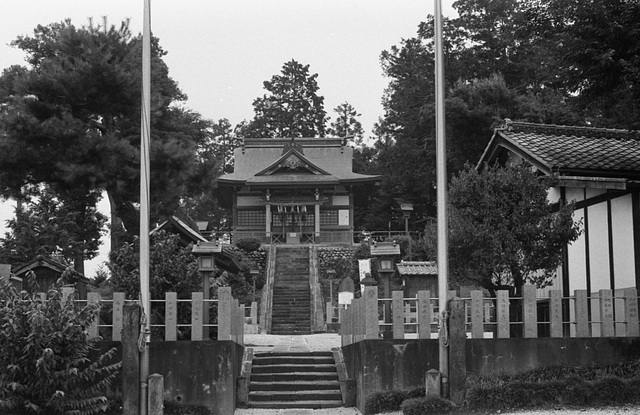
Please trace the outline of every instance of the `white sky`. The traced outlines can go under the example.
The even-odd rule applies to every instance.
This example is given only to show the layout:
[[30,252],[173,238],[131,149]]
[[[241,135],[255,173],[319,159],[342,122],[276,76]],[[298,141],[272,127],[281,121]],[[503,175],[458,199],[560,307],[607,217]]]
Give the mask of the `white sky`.
[[[434,4],[431,0],[151,0],[152,31],[167,54],[164,59],[170,69],[170,75],[188,96],[187,107],[214,121],[227,117],[232,125],[253,118],[252,101],[265,93],[263,82],[280,73],[283,64],[293,58],[302,64],[309,64],[311,73],[318,73],[319,94],[325,97],[325,111],[334,119],[333,108],[346,100],[362,114],[360,120],[367,136],[371,135],[372,126],[383,113],[381,99],[388,82],[382,75],[379,58],[381,52],[416,34],[418,23],[434,12]],[[133,35],[142,32],[143,0],[3,0],[0,15],[0,70],[15,64],[24,64],[24,53],[7,45],[19,35],[31,35],[38,24],[46,25],[69,18],[77,26],[85,25],[92,16],[94,23],[101,23],[105,15],[109,23],[117,26],[128,17]],[[4,235],[3,227],[13,208],[0,205],[0,234]],[[452,0],[442,0],[444,15],[453,15]],[[94,265],[87,263],[87,275],[92,276]]]

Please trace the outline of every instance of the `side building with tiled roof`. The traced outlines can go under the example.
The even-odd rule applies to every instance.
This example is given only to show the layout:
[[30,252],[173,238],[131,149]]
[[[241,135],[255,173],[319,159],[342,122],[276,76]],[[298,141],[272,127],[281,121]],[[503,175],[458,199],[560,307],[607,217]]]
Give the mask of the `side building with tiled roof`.
[[565,250],[563,263],[553,287],[563,290],[565,297],[579,289],[595,294],[602,289],[640,288],[640,131],[548,125],[506,121],[504,126],[496,130],[478,165],[479,170],[488,164],[510,165],[526,161],[542,174],[555,178],[556,186],[550,189],[549,198],[552,202],[566,201],[575,203],[574,219],[582,223],[583,231],[578,240],[570,244]]
[[241,147],[234,150],[234,172],[217,178],[218,195],[222,205],[233,209],[233,234],[234,240],[250,237],[259,239],[264,243],[352,243],[354,223],[354,192],[358,189],[369,188],[380,180],[379,176],[365,175],[352,172],[353,149],[345,144],[345,138],[245,138]]

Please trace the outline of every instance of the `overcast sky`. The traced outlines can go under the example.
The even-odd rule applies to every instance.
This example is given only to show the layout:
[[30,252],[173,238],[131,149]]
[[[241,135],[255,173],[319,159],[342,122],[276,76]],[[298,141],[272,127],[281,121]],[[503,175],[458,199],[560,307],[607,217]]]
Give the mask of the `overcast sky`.
[[[373,125],[382,114],[381,98],[389,80],[382,76],[379,60],[381,52],[416,34],[418,23],[434,12],[434,2],[428,0],[151,0],[152,31],[167,54],[164,59],[170,69],[170,75],[188,96],[187,107],[214,121],[223,118],[229,119],[232,125],[253,117],[252,101],[265,93],[263,82],[280,73],[283,64],[292,59],[309,66],[310,72],[318,74],[319,94],[325,97],[325,111],[334,119],[333,108],[346,100],[359,111],[366,136],[370,136]],[[0,27],[0,70],[15,64],[24,64],[24,53],[8,45],[19,35],[31,35],[38,24],[46,25],[69,18],[77,26],[87,25],[89,16],[99,24],[105,15],[109,24],[117,25],[129,18],[132,33],[137,34],[142,31],[143,0],[1,0]],[[12,213],[6,206],[0,208],[0,234],[4,235],[3,226]],[[452,0],[442,0],[444,15],[453,15]]]

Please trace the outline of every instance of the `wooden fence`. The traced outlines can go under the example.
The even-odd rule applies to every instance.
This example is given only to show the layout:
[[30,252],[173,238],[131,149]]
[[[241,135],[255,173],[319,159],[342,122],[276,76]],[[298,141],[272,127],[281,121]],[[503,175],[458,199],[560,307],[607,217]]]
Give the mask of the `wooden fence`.
[[[523,286],[523,297],[510,298],[507,291],[498,291],[496,298],[485,297],[483,291],[471,291],[470,298],[465,298],[466,324],[467,338],[549,337],[640,337],[640,328],[638,316],[638,294],[635,288],[613,291],[602,290],[589,296],[586,290],[576,290],[572,297],[563,297],[561,291],[550,291],[549,297],[537,298],[535,286]],[[438,298],[431,298],[430,291],[420,291],[416,298],[404,298],[402,291],[394,291],[391,298],[378,298],[378,288],[367,286],[362,297],[354,300],[348,308],[340,311],[340,331],[343,346],[367,339],[398,339],[413,338],[426,339],[438,337]]]
[[[244,326],[246,313],[245,306],[238,304],[238,300],[232,297],[230,287],[220,287],[218,291],[218,299],[204,299],[203,292],[193,292],[190,299],[178,299],[176,292],[167,292],[163,300],[151,300],[151,329],[152,341],[170,341],[183,340],[200,341],[209,339],[230,340],[240,344],[244,344]],[[79,305],[90,304],[96,304],[100,306],[100,313],[88,329],[89,338],[101,337],[105,340],[120,341],[123,325],[123,309],[126,301],[124,293],[114,292],[111,299],[102,299],[99,293],[89,292],[86,300],[75,300]],[[63,300],[73,294],[73,289],[63,289]],[[256,318],[255,305],[251,317]]]

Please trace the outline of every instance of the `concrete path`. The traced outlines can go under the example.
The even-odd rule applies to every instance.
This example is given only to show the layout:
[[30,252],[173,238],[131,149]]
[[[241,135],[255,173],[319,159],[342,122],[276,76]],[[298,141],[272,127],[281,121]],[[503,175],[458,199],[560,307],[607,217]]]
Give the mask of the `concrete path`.
[[341,347],[341,339],[339,335],[335,333],[321,333],[309,335],[279,335],[257,334],[245,334],[244,339],[245,347],[252,347],[255,353],[272,351],[277,352],[299,352],[322,351],[330,351],[332,348]]

